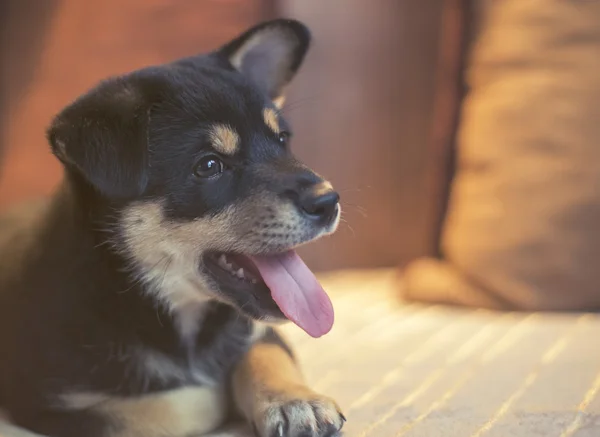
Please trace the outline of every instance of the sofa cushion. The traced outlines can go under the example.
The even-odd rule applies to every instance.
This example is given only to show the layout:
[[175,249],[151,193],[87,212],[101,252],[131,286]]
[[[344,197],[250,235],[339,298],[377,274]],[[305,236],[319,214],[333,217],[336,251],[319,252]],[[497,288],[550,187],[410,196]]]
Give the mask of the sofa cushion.
[[526,309],[574,310],[600,307],[600,84],[600,1],[504,0],[491,3],[474,45],[467,73],[469,92],[464,102],[458,138],[458,162],[442,238],[442,260],[421,259],[409,266],[406,273],[405,295],[409,298],[481,306]]

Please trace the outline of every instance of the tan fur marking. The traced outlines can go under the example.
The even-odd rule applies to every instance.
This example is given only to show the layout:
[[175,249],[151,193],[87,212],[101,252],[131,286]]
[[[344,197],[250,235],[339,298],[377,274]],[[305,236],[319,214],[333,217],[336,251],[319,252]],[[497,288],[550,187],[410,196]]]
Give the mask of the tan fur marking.
[[[277,345],[267,344],[256,344],[251,349],[235,371],[233,377],[234,396],[237,405],[246,416],[251,418],[256,400],[257,391],[267,390],[272,391],[285,391],[290,384],[303,384],[303,378],[299,370],[284,350]],[[258,400],[263,403],[266,400]]]
[[[212,431],[223,423],[227,411],[225,393],[221,388],[199,387],[185,387],[185,388],[137,397],[125,398],[111,397],[89,408],[101,415],[115,421],[115,430],[109,437],[144,437],[184,436],[199,435]],[[80,403],[81,394],[63,396],[68,405],[76,405]],[[90,398],[91,394],[84,394],[83,398]]]
[[139,352],[139,356],[136,360],[140,369],[140,373],[146,375],[150,378],[155,378],[164,382],[172,380],[185,381],[188,376],[187,371],[168,357],[153,351]]
[[102,393],[84,392],[76,392],[72,393],[68,393],[58,396],[58,408],[68,410],[81,410],[90,408],[95,406],[110,399],[108,395]]
[[264,108],[263,112],[263,116],[265,123],[273,132],[278,133],[280,132],[280,127],[278,122],[278,118],[276,112],[271,108]]
[[235,154],[239,148],[240,142],[240,138],[237,132],[227,125],[216,125],[211,129],[210,136],[213,147],[220,152],[229,155]]
[[282,95],[278,97],[274,99],[273,98],[273,103],[278,109],[282,109],[285,103],[286,97],[283,95]]
[[333,187],[331,183],[328,181],[324,181],[314,188],[314,192],[315,196],[318,196],[323,195],[332,191],[333,191]]
[[125,213],[122,222],[124,234],[130,254],[135,262],[143,271],[143,281],[152,286],[161,287],[150,291],[167,304],[170,309],[194,316],[191,306],[202,304],[215,297],[209,294],[208,286],[198,274],[198,259],[203,249],[209,247],[221,238],[226,239],[229,233],[227,211],[215,217],[183,223],[165,222],[161,204],[157,202],[138,204],[129,208]]
[[343,424],[339,408],[333,400],[312,391],[304,384],[302,375],[290,356],[278,345],[257,343],[253,346],[234,372],[233,379],[233,388],[234,400],[238,409],[248,420],[256,424],[260,435],[276,435],[279,425],[287,421],[290,435],[299,435],[309,427],[315,432],[319,429],[332,426],[338,431]]
[[151,377],[157,378],[163,381],[176,380],[183,382],[189,381],[191,378],[194,382],[209,385],[214,384],[214,380],[208,377],[198,369],[180,365],[168,357],[157,352],[151,351],[140,352],[137,360],[141,372]]
[[252,325],[252,332],[250,338],[250,343],[253,344],[262,339],[264,336],[268,328],[268,324],[261,321],[254,321]]

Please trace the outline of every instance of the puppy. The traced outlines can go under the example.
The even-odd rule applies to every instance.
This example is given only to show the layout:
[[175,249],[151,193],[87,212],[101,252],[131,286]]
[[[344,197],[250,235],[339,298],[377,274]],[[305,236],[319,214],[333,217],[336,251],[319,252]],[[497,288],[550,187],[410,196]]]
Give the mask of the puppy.
[[270,325],[289,319],[315,338],[328,332],[334,322],[331,301],[293,249],[335,231],[340,217],[339,196],[328,182],[294,158],[290,151],[290,128],[279,112],[285,88],[300,67],[310,44],[308,28],[293,20],[276,20],[256,26],[214,52],[108,79],[72,103],[56,117],[47,133],[53,154],[63,163],[66,177],[50,202],[4,219],[0,241],[0,401],[13,425],[3,425],[8,436],[28,432],[55,437],[188,437],[202,435],[220,426],[232,411],[242,414],[259,437],[322,437],[336,435],[345,420],[336,402],[307,388],[288,348]]

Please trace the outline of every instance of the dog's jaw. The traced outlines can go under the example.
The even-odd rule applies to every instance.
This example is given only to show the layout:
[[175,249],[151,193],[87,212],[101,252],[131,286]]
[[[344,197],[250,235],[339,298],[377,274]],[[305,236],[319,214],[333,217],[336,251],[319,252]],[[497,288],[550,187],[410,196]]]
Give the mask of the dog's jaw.
[[235,274],[218,265],[228,253],[248,255],[277,253],[286,251],[308,243],[335,232],[340,221],[341,209],[339,205],[335,218],[325,227],[309,226],[289,203],[262,195],[251,197],[239,205],[230,207],[218,214],[189,221],[174,221],[165,217],[165,200],[136,202],[123,211],[118,225],[119,239],[124,243],[116,247],[129,261],[131,278],[143,284],[143,290],[173,316],[182,337],[191,338],[196,334],[198,322],[207,303],[215,300],[235,307],[247,316],[258,320],[280,323],[287,320],[272,300],[269,289],[254,271],[254,281],[237,278],[238,267]]

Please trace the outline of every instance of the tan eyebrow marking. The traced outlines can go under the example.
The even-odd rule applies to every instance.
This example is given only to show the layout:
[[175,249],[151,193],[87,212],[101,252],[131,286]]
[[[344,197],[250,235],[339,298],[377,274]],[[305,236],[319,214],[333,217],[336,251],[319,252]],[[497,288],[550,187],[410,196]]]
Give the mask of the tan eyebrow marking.
[[280,133],[280,129],[279,124],[277,120],[277,115],[275,111],[271,108],[264,108],[263,112],[263,116],[265,123],[272,131],[276,133]]
[[282,96],[278,97],[273,100],[274,105],[279,109],[282,109],[283,105],[284,106],[286,98],[283,94]]
[[237,132],[227,125],[220,124],[214,126],[211,130],[210,137],[213,147],[218,151],[225,154],[232,155],[238,150],[240,143],[240,138]]

